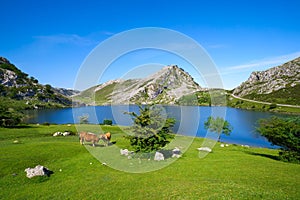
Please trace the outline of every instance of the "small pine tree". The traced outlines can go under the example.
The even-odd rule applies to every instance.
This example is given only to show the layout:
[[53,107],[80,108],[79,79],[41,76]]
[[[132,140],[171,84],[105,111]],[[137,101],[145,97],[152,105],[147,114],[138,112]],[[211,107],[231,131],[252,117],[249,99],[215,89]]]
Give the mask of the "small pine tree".
[[139,106],[139,110],[140,114],[138,115],[134,112],[128,112],[124,114],[128,114],[133,117],[134,124],[132,128],[133,132],[133,135],[126,136],[129,140],[131,145],[136,152],[150,152],[155,151],[160,149],[170,142],[170,141],[174,136],[171,130],[175,123],[175,119],[171,118],[167,118],[162,114],[161,110],[154,106],[144,106],[146,107]]

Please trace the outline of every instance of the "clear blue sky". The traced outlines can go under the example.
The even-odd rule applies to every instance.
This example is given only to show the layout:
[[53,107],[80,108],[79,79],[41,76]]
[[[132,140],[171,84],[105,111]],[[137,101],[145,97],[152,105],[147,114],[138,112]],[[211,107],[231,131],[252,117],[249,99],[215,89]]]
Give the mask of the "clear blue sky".
[[[231,89],[247,79],[252,71],[264,70],[269,67],[278,65],[300,56],[300,0],[252,0],[247,1],[235,0],[220,1],[208,0],[181,1],[151,0],[77,0],[73,1],[65,0],[37,1],[29,0],[25,1],[19,0],[0,0],[1,9],[0,32],[0,55],[7,58],[23,71],[36,78],[43,84],[50,84],[56,87],[72,88],[79,68],[86,57],[99,43],[116,34],[129,29],[145,27],[161,27],[176,30],[192,38],[205,48],[217,66],[221,74],[226,89]],[[107,77],[104,81],[124,76],[122,71],[115,69],[107,72]],[[128,59],[118,63],[124,72],[136,64]],[[166,64],[176,64],[176,59],[166,61],[163,54],[151,62]],[[186,66],[180,66],[192,74]],[[146,59],[142,62],[150,62]]]

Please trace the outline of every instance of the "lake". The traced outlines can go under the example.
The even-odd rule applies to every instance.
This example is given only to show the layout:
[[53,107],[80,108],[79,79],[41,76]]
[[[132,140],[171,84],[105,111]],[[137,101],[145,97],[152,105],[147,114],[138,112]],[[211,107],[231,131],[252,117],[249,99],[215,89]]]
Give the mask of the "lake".
[[[233,129],[232,133],[228,136],[222,135],[220,140],[227,143],[238,144],[261,147],[274,148],[266,139],[258,134],[255,130],[259,119],[268,118],[274,115],[279,116],[287,116],[283,115],[266,112],[249,111],[235,108],[223,107],[213,107],[191,106],[160,106],[164,112],[161,113],[176,119],[176,123],[174,127],[174,132],[181,134],[200,137],[206,137],[210,134],[204,127],[204,123],[209,116],[219,116],[224,118],[232,125]],[[45,122],[60,124],[79,123],[80,116],[88,116],[89,123],[97,124],[102,123],[104,119],[109,119],[113,121],[113,124],[123,125],[127,126],[132,125],[132,118],[123,112],[134,112],[138,113],[139,109],[138,106],[132,105],[125,105],[123,106],[94,106],[70,108],[58,109],[32,110],[25,113],[30,117],[25,121],[28,123],[39,123],[41,124]]]

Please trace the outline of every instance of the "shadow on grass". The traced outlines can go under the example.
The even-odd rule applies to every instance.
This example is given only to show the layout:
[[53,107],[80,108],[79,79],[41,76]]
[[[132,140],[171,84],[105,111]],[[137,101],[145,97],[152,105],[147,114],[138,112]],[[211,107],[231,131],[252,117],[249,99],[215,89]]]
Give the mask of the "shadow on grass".
[[29,125],[18,125],[14,126],[7,126],[3,128],[14,129],[20,129],[33,128],[37,128],[37,127]]
[[279,157],[280,156],[270,155],[271,154],[257,153],[253,152],[245,151],[245,153],[250,155],[259,156],[271,159],[278,161],[280,160]]
[[[106,145],[104,144],[95,144],[95,147],[106,147],[111,146],[115,144],[116,144],[115,140],[114,142],[111,142]],[[87,144],[85,145],[93,146],[93,144],[89,143],[91,144]]]

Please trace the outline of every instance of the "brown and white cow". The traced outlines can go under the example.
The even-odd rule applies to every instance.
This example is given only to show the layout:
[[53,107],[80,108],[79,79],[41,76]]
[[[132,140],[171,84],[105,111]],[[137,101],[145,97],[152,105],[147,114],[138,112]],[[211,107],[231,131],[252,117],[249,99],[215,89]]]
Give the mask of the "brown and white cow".
[[99,137],[95,134],[90,132],[80,132],[79,134],[80,144],[82,144],[83,145],[85,141],[88,142],[92,142],[92,143],[95,148],[95,143],[98,143],[100,139],[104,141],[106,144],[107,145],[109,144],[111,137],[110,131],[105,134],[100,134]]
[[102,139],[106,144],[106,146],[109,145],[111,137],[111,133],[109,132],[108,132],[104,134],[100,134],[100,139]]
[[98,143],[100,139],[96,134],[88,132],[80,132],[79,134],[80,144],[82,144],[83,145],[85,141],[88,142],[92,142],[92,143],[95,148],[95,143]]

